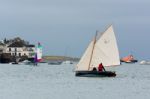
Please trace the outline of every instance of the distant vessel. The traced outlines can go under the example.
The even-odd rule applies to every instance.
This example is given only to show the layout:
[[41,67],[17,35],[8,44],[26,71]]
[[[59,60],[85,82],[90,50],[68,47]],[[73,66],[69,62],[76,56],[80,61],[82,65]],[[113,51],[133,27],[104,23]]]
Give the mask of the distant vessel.
[[61,65],[63,63],[60,61],[51,61],[47,63],[50,65]]
[[[120,65],[120,61],[118,48],[115,35],[113,29],[112,24],[106,31],[101,34],[101,35],[96,33],[94,40],[91,41],[89,45],[79,62],[76,67],[75,73],[76,71],[76,76],[93,76],[108,77],[112,77],[116,76],[116,73],[111,71],[98,71],[99,64],[101,63],[105,66],[111,66]],[[94,68],[98,69],[95,72],[95,70],[93,71]]]
[[73,64],[73,62],[70,56],[66,54],[68,54],[69,47],[66,47],[64,58],[62,62],[62,64]]
[[134,59],[133,55],[129,55],[123,58],[121,58],[121,62],[130,63],[134,63],[139,61],[135,59]]
[[20,61],[19,65],[34,65],[34,63],[28,60],[25,60],[21,62]]
[[73,62],[69,60],[65,60],[67,61],[63,61],[62,64],[73,64]]
[[140,65],[150,65],[150,61],[142,60],[140,63]]

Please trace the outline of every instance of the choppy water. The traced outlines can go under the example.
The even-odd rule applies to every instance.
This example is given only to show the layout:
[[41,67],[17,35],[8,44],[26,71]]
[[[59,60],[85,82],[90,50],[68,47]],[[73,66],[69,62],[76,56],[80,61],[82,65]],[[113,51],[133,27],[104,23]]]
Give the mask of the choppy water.
[[74,70],[74,65],[54,65],[40,64],[39,66],[35,67],[36,66],[20,65],[0,64],[0,99],[149,99],[150,95],[150,65],[127,64],[122,65],[117,67],[111,68],[112,70],[116,71],[117,75],[115,78],[101,78],[75,77],[74,74],[76,74],[72,71]]

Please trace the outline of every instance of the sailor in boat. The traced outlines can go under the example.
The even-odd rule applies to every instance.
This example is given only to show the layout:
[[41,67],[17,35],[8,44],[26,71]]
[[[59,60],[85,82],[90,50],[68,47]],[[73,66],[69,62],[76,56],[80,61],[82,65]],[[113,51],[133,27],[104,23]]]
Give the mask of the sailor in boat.
[[100,72],[105,71],[105,69],[102,63],[100,63],[98,67],[98,71]]
[[98,67],[98,68],[97,70],[95,66],[93,69],[93,71],[96,71],[101,72],[106,71],[102,63],[100,63]]
[[97,71],[96,67],[94,67],[92,71]]

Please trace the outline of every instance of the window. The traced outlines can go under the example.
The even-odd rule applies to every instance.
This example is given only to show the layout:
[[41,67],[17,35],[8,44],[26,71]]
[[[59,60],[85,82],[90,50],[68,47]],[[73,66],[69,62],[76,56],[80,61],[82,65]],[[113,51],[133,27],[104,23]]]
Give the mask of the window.
[[15,51],[17,51],[17,48],[15,48]]
[[16,55],[14,54],[16,53],[12,53],[12,56]]
[[19,56],[21,56],[21,53],[19,53]]
[[11,51],[11,48],[9,48],[9,51]]

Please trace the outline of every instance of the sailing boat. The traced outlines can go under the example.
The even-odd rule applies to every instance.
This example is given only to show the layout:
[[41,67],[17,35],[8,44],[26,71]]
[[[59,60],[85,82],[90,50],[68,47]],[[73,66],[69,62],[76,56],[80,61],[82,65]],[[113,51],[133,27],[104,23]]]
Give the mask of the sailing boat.
[[42,61],[42,47],[40,43],[38,43],[38,44],[35,55],[34,60],[35,65],[38,65],[36,64]]
[[100,35],[101,34],[96,33],[95,37],[90,43],[88,47],[83,55],[80,60],[76,67],[76,76],[94,76],[107,77],[111,77],[116,76],[116,73],[111,71],[95,71],[92,69],[96,68],[97,70],[100,63],[101,65],[101,63],[105,66],[111,66],[120,65],[120,61],[118,48],[114,31],[113,30],[113,26],[111,25],[107,30]]
[[71,58],[71,56],[70,58],[68,54],[67,56],[69,47],[66,47],[64,58],[62,64],[73,64],[73,62]]

